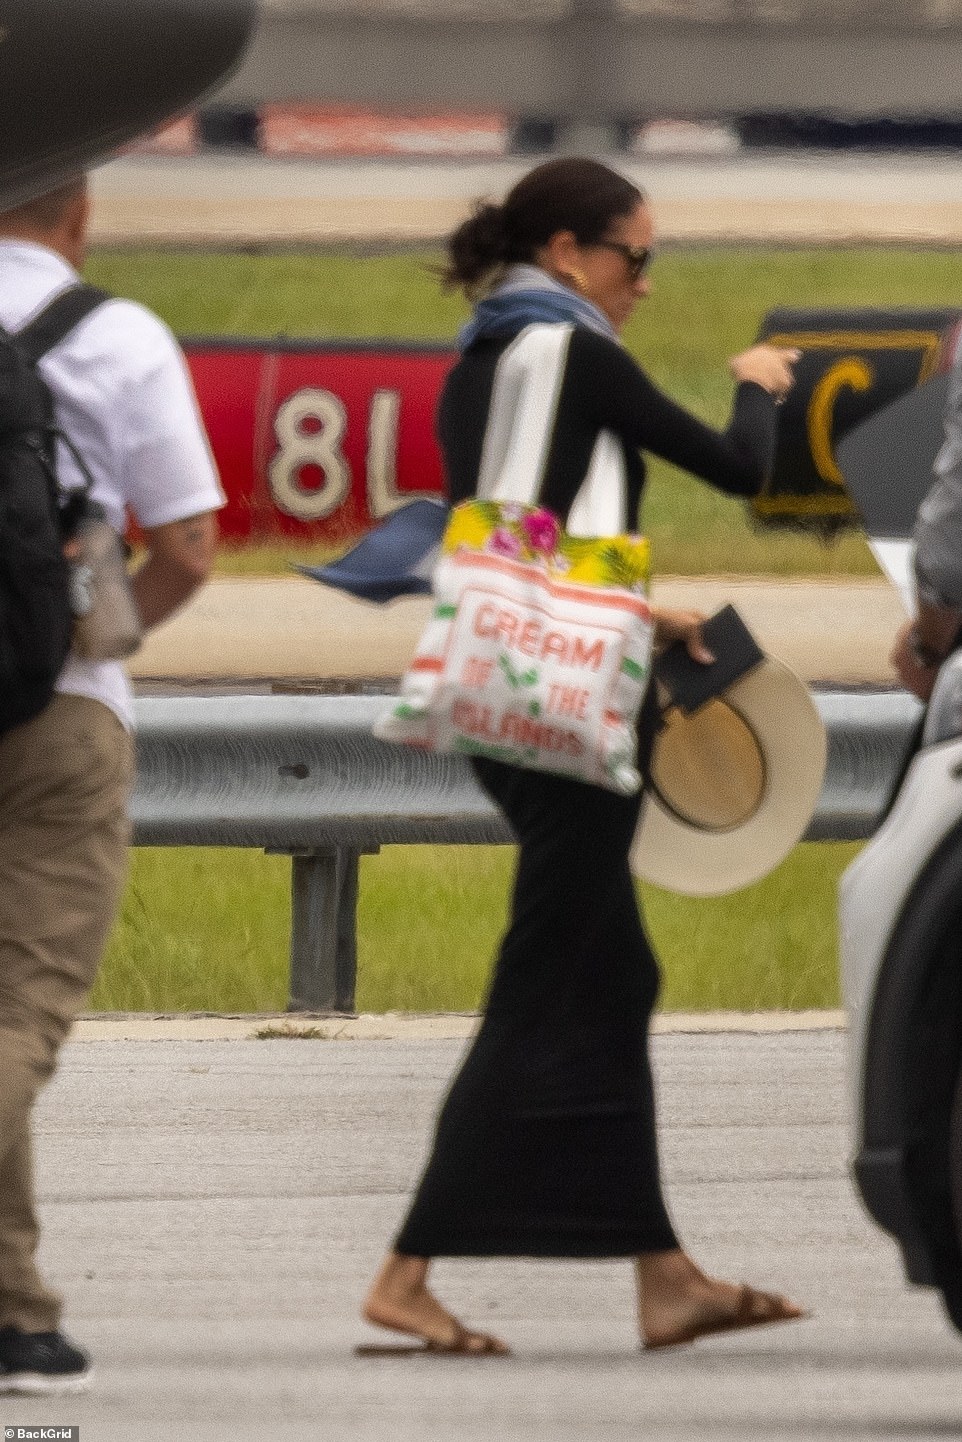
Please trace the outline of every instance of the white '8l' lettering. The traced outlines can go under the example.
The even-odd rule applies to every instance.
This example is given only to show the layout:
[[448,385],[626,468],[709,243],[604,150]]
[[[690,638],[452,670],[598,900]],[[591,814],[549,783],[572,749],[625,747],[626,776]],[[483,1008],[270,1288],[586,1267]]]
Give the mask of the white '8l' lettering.
[[[347,422],[347,413],[342,401],[330,391],[307,387],[296,392],[279,406],[274,424],[279,447],[268,466],[269,485],[277,507],[286,514],[303,521],[323,520],[340,507],[350,494],[351,470],[342,448]],[[303,485],[300,472],[308,466],[317,467],[322,475],[322,485],[316,488]],[[318,428],[305,429],[309,421]]]
[[[307,386],[290,395],[278,408],[273,425],[279,447],[268,464],[268,482],[277,509],[303,522],[320,521],[332,515],[350,496],[352,477],[350,464],[343,449],[347,428],[347,411],[340,397],[327,390]],[[372,521],[380,520],[416,498],[436,496],[435,490],[399,490],[397,484],[397,452],[402,396],[398,390],[378,389],[372,395],[368,419],[365,481],[368,515]],[[321,486],[306,485],[302,473],[307,466],[321,470]]]
[[436,497],[437,492],[426,490],[399,490],[397,483],[397,457],[402,395],[398,390],[378,389],[372,396],[369,416],[366,467],[366,484],[368,513],[372,521],[380,520],[417,498]]
[[373,394],[369,417],[366,477],[369,514],[372,520],[379,520],[389,515],[410,498],[399,493],[397,487],[397,446],[401,397],[398,391],[379,389]]

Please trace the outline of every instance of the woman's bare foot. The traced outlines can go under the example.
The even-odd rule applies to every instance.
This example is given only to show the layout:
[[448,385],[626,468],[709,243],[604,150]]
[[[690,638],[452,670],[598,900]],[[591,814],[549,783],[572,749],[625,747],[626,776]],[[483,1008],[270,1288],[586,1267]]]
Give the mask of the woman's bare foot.
[[699,1336],[803,1318],[807,1313],[781,1295],[759,1291],[744,1285],[735,1285],[710,1278],[680,1248],[672,1251],[641,1254],[636,1260],[640,1330],[646,1349],[655,1349],[692,1342]]
[[[510,1350],[503,1341],[487,1334],[466,1329],[434,1296],[427,1287],[428,1259],[389,1253],[378,1273],[362,1308],[363,1317],[373,1324],[422,1339],[428,1350],[446,1353],[473,1355],[507,1355]],[[360,1352],[371,1354],[391,1349],[375,1347],[359,1347]]]

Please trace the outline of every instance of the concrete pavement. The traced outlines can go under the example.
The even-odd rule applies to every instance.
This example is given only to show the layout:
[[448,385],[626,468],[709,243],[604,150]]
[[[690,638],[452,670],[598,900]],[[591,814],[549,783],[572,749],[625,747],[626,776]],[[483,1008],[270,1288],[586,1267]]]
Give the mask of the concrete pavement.
[[428,1139],[433,1112],[462,1044],[436,1041],[74,1042],[39,1108],[38,1143],[45,1264],[69,1297],[67,1326],[96,1352],[100,1381],[89,1397],[43,1402],[0,1397],[2,1425],[79,1424],[84,1442],[221,1442],[275,1438],[288,1442],[628,1442],[647,1437],[672,1442],[807,1442],[945,1438],[962,1433],[962,1348],[933,1295],[904,1286],[892,1246],[863,1216],[846,1176],[843,1038],[833,1031],[783,1035],[668,1036],[656,1039],[665,1171],[678,1228],[697,1255],[714,1271],[791,1291],[814,1312],[806,1323],[702,1342],[693,1348],[646,1358],[635,1350],[629,1269],[624,1263],[443,1262],[437,1286],[469,1319],[501,1332],[516,1348],[510,1360],[357,1360],[350,1349],[370,1334],[355,1314],[366,1280],[403,1212]]
[[[426,619],[431,602],[420,598],[400,600],[385,607],[360,602],[306,579],[221,579],[209,583],[172,621],[152,632],[131,665],[132,674],[141,681],[189,683],[238,680],[396,677],[404,671]],[[731,600],[767,650],[809,680],[848,684],[892,684],[895,680],[887,662],[894,634],[905,616],[898,594],[886,580],[869,578],[838,581],[799,579],[780,581],[732,576],[705,578],[662,578],[654,583],[653,598],[663,605],[700,609],[709,615]]]
[[[204,245],[433,242],[448,234],[479,197],[500,196],[536,161],[529,157],[474,161],[330,159],[300,160],[212,153],[188,159],[128,156],[99,169],[94,176],[93,239],[99,243],[174,242]],[[957,245],[962,237],[962,162],[956,152],[904,155],[763,153],[748,152],[732,157],[617,157],[615,162],[650,194],[662,242],[722,241],[799,244],[868,241]]]

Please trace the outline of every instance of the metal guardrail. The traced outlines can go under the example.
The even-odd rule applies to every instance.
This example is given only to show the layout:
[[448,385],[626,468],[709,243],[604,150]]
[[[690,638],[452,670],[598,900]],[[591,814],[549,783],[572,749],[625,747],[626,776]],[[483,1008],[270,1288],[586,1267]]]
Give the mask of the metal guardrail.
[[873,834],[892,796],[924,709],[914,697],[902,691],[873,691],[819,691],[814,696],[828,734],[828,760],[821,796],[805,840],[865,840]]
[[[132,804],[135,845],[228,846],[262,849],[292,856],[290,1010],[350,1012],[354,1009],[356,970],[356,915],[359,857],[392,843],[511,843],[507,824],[475,783],[467,761],[382,743],[371,735],[371,724],[388,702],[376,696],[141,697],[137,702],[138,781]],[[887,802],[922,708],[906,693],[852,691],[815,695],[829,733],[827,778],[807,839],[861,839],[871,835]]]

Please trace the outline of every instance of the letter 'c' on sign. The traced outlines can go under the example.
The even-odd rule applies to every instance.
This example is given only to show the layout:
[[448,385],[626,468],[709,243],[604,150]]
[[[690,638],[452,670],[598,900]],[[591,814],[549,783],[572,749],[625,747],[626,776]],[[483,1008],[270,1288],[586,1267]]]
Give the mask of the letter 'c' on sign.
[[844,488],[844,478],[835,459],[833,444],[834,410],[840,390],[847,388],[860,392],[868,391],[874,382],[874,372],[863,359],[848,356],[832,365],[814,387],[808,409],[808,430],[811,453],[821,479]]
[[[279,447],[268,466],[268,480],[275,502],[281,511],[301,521],[320,520],[332,514],[348,497],[351,487],[351,469],[341,447],[347,424],[347,413],[341,400],[330,391],[307,387],[293,394],[278,408],[274,425]],[[321,471],[322,483],[318,488],[305,485],[300,474],[309,466]]]

